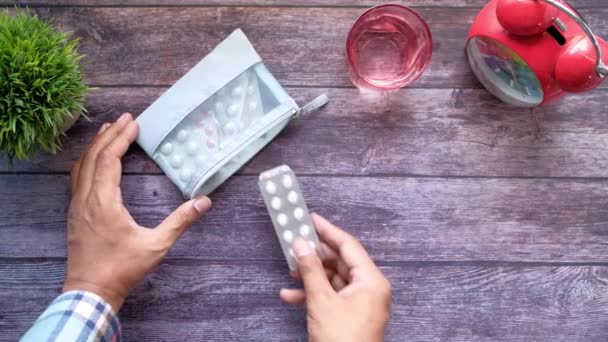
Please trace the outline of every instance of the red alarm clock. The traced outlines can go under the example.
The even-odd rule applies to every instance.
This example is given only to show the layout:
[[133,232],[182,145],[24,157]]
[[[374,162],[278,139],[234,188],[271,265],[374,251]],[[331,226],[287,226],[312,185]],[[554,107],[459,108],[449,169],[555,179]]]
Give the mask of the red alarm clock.
[[468,37],[466,51],[469,62],[477,78],[490,92],[503,101],[513,105],[531,107],[547,104],[569,93],[583,92],[597,87],[608,73],[607,58],[602,58],[608,54],[608,44],[594,34],[584,20],[572,7],[562,0],[491,0],[482,10],[473,23]]

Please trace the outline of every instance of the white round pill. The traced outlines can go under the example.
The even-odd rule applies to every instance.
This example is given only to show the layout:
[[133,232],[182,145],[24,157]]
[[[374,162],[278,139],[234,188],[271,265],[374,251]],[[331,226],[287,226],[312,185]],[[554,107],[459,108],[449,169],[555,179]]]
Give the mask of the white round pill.
[[188,168],[183,168],[180,173],[180,179],[185,182],[189,181],[191,179],[192,175],[192,173],[190,169]]
[[232,95],[235,97],[237,97],[243,94],[243,88],[241,87],[235,87],[232,92]]
[[187,140],[189,135],[187,130],[183,129],[179,131],[177,135],[177,139],[178,141],[183,143],[184,142]]
[[161,153],[165,155],[168,155],[172,153],[173,149],[173,145],[171,143],[167,142],[161,148]]
[[170,163],[173,168],[180,168],[183,164],[183,160],[181,156],[179,155],[175,155],[170,159]]
[[314,242],[312,241],[308,241],[309,244],[312,249],[316,249],[316,246]]
[[304,236],[308,236],[310,234],[311,228],[310,226],[306,224],[302,224],[299,229],[299,231],[300,235]]
[[281,214],[277,215],[277,222],[280,224],[278,225],[285,226],[287,224],[288,220],[288,218],[286,214],[280,213]]
[[276,186],[274,182],[270,181],[268,181],[265,186],[266,193],[267,192],[271,194],[274,194],[276,191]]
[[239,106],[238,106],[235,104],[231,105],[230,105],[228,109],[228,113],[230,117],[234,117],[238,115],[239,110]]
[[285,230],[282,235],[284,240],[289,243],[292,241],[294,236],[292,232],[288,230]]
[[288,175],[284,175],[282,178],[282,183],[285,188],[291,188],[293,186],[293,182],[292,178]]
[[250,101],[248,107],[249,105],[249,110],[251,111],[255,111],[258,107],[258,103],[255,101]]
[[249,95],[253,95],[255,92],[255,87],[253,85],[249,85],[247,88],[247,92]]
[[304,210],[301,208],[299,207],[294,210],[293,214],[296,219],[300,221],[303,218],[304,214]]
[[293,204],[297,203],[298,197],[297,193],[293,190],[289,192],[287,198],[289,202]]
[[199,145],[196,141],[192,140],[191,140],[187,143],[186,148],[186,152],[190,155],[196,155],[199,149]]
[[278,210],[281,208],[281,199],[277,197],[273,197],[271,201],[271,206],[273,209]]
[[237,133],[238,127],[234,122],[229,122],[224,126],[223,130],[225,134],[229,136],[233,135]]

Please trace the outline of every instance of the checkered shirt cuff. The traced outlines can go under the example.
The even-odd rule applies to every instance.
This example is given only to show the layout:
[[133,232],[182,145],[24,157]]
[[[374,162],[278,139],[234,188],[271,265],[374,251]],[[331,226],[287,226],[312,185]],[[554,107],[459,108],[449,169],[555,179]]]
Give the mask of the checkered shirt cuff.
[[94,293],[82,291],[69,291],[56,298],[23,338],[22,341],[38,340],[51,341],[99,341],[103,342],[120,341],[120,326],[118,318],[112,310],[111,306],[100,297]]

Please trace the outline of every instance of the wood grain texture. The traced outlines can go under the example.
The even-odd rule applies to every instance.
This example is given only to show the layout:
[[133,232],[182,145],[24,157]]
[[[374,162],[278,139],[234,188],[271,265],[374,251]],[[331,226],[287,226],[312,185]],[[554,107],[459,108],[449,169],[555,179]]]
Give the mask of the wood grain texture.
[[[330,102],[326,108],[294,122],[285,131],[242,170],[242,174],[255,174],[283,163],[289,164],[301,174],[362,175],[400,175],[534,177],[608,177],[608,122],[605,118],[605,104],[608,100],[608,92],[601,90],[570,97],[556,105],[539,109],[534,113],[502,104],[483,89],[404,89],[393,95],[389,106],[374,94],[361,94],[355,89],[328,89],[290,88],[289,91],[301,105],[323,92],[329,94]],[[94,91],[88,102],[91,123],[81,119],[64,140],[64,151],[55,156],[43,155],[36,159],[36,163],[20,162],[11,167],[0,158],[0,172],[67,172],[103,122],[115,120],[123,111],[141,112],[163,92],[165,88],[105,88]],[[137,146],[125,158],[124,171],[131,173],[161,173],[160,169]]]
[[[532,179],[472,179],[349,177],[299,177],[309,208],[322,214],[359,238],[377,261],[468,261],[473,260],[527,262],[608,262],[607,236],[608,232],[608,181],[575,181]],[[173,258],[189,258],[233,260],[264,260],[283,261],[279,244],[257,188],[257,176],[235,176],[211,196],[214,202],[213,211],[189,229],[168,255]],[[67,176],[19,175],[2,175],[0,179],[0,250],[0,257],[63,257],[65,253],[65,219],[69,199]],[[154,227],[182,202],[177,190],[165,176],[124,176],[123,181],[123,196],[127,207],[138,222],[146,227]]]
[[[344,45],[348,30],[363,9],[343,8],[302,8],[294,7],[276,8],[209,7],[191,8],[187,7],[95,8],[52,7],[35,9],[44,18],[52,17],[61,28],[71,31],[82,40],[81,52],[88,55],[84,68],[89,82],[95,85],[171,85],[207,54],[233,30],[240,27],[246,33],[269,68],[284,85],[299,86],[351,87],[345,60]],[[421,7],[418,12],[428,21],[434,37],[434,55],[430,66],[423,76],[412,86],[425,88],[480,87],[469,67],[464,55],[464,46],[469,26],[478,12],[478,8],[437,8]],[[608,8],[580,10],[599,35],[606,34],[608,29]]]
[[[54,18],[57,24],[81,38],[88,83],[100,86],[87,100],[92,122],[80,121],[66,139],[64,151],[56,156],[39,156],[34,164],[22,162],[10,168],[0,159],[0,341],[17,340],[59,291],[65,272],[65,220],[69,199],[67,172],[101,123],[117,118],[124,110],[139,113],[237,27],[243,28],[270,69],[300,104],[325,91],[332,100],[327,108],[295,122],[239,173],[213,194],[214,210],[187,231],[166,259],[130,296],[121,314],[125,340],[306,341],[304,311],[279,303],[278,289],[297,285],[287,277],[287,267],[256,186],[258,172],[285,162],[299,173],[308,205],[358,237],[394,284],[393,315],[386,341],[608,341],[608,241],[608,124],[605,118],[606,88],[568,99],[533,113],[503,105],[482,89],[467,66],[463,51],[468,28],[485,0],[409,0],[429,23],[434,36],[434,56],[428,71],[412,87],[395,93],[389,104],[373,95],[359,93],[348,80],[343,45],[350,25],[365,8],[382,0],[56,0],[0,0],[0,6],[32,5],[42,18]],[[137,222],[154,227],[182,201],[176,188],[138,147],[133,147],[124,160],[123,196]],[[608,34],[608,3],[604,0],[572,0],[600,36]]]
[[[41,6],[119,6],[123,7],[134,6],[290,6],[321,7],[368,7],[387,3],[386,0],[0,0],[0,5]],[[457,7],[481,7],[488,3],[488,0],[409,0],[407,1],[395,1],[391,2],[413,7],[426,6]],[[577,8],[598,8],[605,7],[604,0],[569,0],[568,3]]]
[[[387,341],[604,341],[608,338],[608,326],[606,322],[608,267],[536,267],[514,266],[508,267],[388,265],[381,267],[393,285],[393,315],[387,334]],[[190,260],[173,260],[165,262],[151,274],[143,284],[134,291],[121,312],[125,340],[146,340],[267,341],[306,340],[305,315],[301,309],[281,304],[277,298],[280,287],[294,286],[282,264],[272,263],[237,264],[216,262],[206,263]],[[0,261],[0,303],[0,328],[3,332],[2,339],[14,340],[23,333],[58,292],[64,272],[64,261]]]

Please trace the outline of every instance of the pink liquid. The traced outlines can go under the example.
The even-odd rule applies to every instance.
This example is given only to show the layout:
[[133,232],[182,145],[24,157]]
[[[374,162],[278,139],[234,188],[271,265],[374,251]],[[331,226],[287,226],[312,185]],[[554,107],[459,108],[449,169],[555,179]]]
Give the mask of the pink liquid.
[[396,5],[383,5],[371,9],[360,17],[352,28],[347,41],[347,55],[351,71],[351,78],[357,86],[375,88],[385,90],[398,89],[412,82],[420,76],[429,64],[432,52],[432,40],[430,32],[422,19],[414,12],[404,7]]

